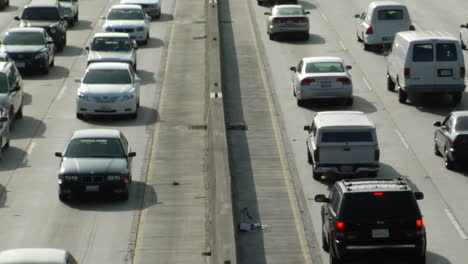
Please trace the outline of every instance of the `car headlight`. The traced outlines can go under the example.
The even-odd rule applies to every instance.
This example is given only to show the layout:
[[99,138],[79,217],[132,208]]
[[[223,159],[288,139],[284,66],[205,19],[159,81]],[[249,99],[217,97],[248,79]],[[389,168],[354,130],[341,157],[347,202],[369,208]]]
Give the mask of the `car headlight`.
[[42,52],[38,54],[33,58],[36,59],[42,59],[47,57],[48,56],[48,52],[46,51],[42,51]]
[[70,181],[78,181],[79,177],[75,175],[67,175],[63,177],[65,178],[63,179]]
[[122,97],[122,101],[127,101],[132,99],[135,98],[135,94],[134,93],[130,93],[128,94],[127,94]]
[[79,92],[78,95],[79,99],[80,99],[84,100],[89,101],[89,96],[86,94],[82,92]]
[[140,32],[145,30],[145,27],[137,27],[136,31],[140,31]]

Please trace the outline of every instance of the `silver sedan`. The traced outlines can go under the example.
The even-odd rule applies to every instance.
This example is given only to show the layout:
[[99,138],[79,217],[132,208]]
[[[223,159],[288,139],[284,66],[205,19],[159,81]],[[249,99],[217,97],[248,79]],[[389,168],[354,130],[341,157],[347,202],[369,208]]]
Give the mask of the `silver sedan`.
[[325,98],[331,98],[344,99],[347,105],[353,105],[353,91],[351,77],[348,71],[352,67],[348,65],[345,65],[342,59],[338,57],[308,57],[303,59],[298,63],[297,67],[291,67],[290,70],[293,71],[292,81],[293,85],[293,93],[296,97],[298,106],[303,106],[305,100]]
[[263,13],[268,16],[267,19],[267,33],[269,36],[270,40],[274,40],[276,35],[280,33],[298,33],[302,35],[305,40],[309,39],[309,18],[307,17],[308,11],[305,11],[301,5],[276,5],[271,8],[270,12]]

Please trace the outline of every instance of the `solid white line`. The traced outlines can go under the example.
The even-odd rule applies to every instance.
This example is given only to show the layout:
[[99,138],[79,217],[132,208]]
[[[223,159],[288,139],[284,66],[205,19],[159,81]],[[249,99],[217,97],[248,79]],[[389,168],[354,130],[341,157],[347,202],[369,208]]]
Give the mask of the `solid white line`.
[[67,89],[67,87],[68,86],[64,85],[61,90],[60,90],[58,95],[57,96],[57,100],[61,100],[64,94]]
[[31,154],[33,150],[36,145],[35,141],[34,143],[33,141],[29,146],[26,151],[26,154],[24,158],[23,159],[23,163],[27,162],[28,158]]
[[372,90],[372,87],[371,86],[365,77],[362,77],[362,79],[365,84],[368,88],[370,90]]
[[345,47],[343,42],[340,40],[339,39],[339,44],[342,46],[343,50],[346,50],[346,47]]
[[409,145],[408,144],[404,138],[403,136],[398,129],[395,129],[396,134],[398,135],[403,144],[406,149],[409,149]]
[[463,240],[468,240],[468,238],[467,236],[458,222],[455,217],[452,213],[447,207],[445,210],[445,212],[449,219]]
[[320,13],[324,20],[328,23],[329,22],[327,18],[324,13],[320,11]]

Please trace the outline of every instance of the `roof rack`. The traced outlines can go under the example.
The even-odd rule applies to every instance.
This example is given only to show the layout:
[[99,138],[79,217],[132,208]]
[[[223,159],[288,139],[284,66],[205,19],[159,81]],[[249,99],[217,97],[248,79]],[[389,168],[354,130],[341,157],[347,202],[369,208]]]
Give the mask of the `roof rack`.
[[396,179],[389,178],[375,179],[375,178],[353,179],[348,179],[348,178],[343,180],[344,187],[349,191],[350,191],[352,187],[357,187],[365,185],[377,185],[382,184],[380,185],[390,184],[398,186],[402,189],[409,189],[407,182],[401,177],[400,177]]

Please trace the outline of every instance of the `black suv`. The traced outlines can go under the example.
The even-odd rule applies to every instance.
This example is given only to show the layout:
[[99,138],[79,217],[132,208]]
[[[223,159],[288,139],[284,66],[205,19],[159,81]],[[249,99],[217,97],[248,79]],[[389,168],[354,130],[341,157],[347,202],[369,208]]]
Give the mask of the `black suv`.
[[426,249],[426,233],[421,214],[416,200],[423,199],[423,192],[413,192],[405,181],[400,179],[359,179],[338,181],[332,187],[328,199],[324,194],[315,195],[315,201],[325,203],[321,208],[322,228],[322,246],[325,251],[329,252],[330,264],[336,264],[344,261],[362,256],[368,256],[374,254],[381,254],[396,253],[405,255],[411,258],[411,263],[416,264],[425,263]]
[[55,0],[34,0],[24,7],[21,17],[16,16],[14,19],[20,21],[20,27],[41,27],[45,29],[49,35],[53,38],[56,50],[61,51],[65,47],[67,39],[67,20],[62,6]]

